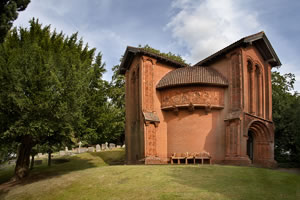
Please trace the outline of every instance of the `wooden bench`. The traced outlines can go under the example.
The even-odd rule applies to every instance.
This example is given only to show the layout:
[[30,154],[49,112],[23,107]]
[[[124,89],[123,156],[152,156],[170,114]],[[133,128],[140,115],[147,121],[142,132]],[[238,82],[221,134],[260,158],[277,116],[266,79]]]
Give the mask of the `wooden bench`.
[[204,160],[208,160],[210,165],[211,163],[211,157],[208,153],[204,152],[206,153],[201,152],[203,153],[197,153],[194,158],[194,163],[195,165],[197,160],[201,161],[202,166],[204,164]]
[[195,154],[193,153],[188,153],[187,151],[185,161],[186,161],[185,164],[188,164],[188,161],[191,160],[192,160],[195,165]]
[[188,164],[189,162],[189,160],[193,160],[193,164],[197,164],[196,163],[198,159],[203,166],[205,160],[208,160],[209,164],[211,164],[211,157],[209,153],[204,151],[200,153],[173,153],[171,157],[171,164],[174,164],[174,161],[177,161],[177,164],[181,164],[181,160],[185,160],[185,164]]
[[185,154],[181,154],[173,153],[171,157],[171,164],[174,164],[174,160],[177,160],[177,164],[180,164],[181,162],[179,161],[184,159],[185,161],[186,157]]

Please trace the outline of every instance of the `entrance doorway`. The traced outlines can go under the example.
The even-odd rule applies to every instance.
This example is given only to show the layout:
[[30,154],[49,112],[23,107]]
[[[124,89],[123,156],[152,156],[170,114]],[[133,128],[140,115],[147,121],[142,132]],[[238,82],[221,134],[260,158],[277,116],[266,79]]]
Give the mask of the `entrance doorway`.
[[248,131],[248,135],[247,146],[247,154],[252,162],[253,162],[253,156],[254,148],[253,150],[254,146],[254,142],[253,133],[252,131]]

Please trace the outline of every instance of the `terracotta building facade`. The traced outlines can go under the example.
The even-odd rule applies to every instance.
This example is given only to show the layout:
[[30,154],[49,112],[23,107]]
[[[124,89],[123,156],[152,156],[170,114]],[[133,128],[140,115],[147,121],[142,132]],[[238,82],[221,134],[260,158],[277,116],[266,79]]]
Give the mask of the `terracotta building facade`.
[[125,75],[126,91],[126,128],[125,132],[126,150],[126,159],[128,164],[140,163],[151,164],[166,164],[170,162],[170,158],[174,153],[197,152],[206,152],[210,154],[212,163],[246,165],[254,164],[269,167],[275,165],[274,156],[274,125],[272,119],[272,101],[271,68],[282,65],[264,32],[261,32],[241,39],[192,66],[189,66],[147,51],[141,48],[127,47],[120,68],[120,73]]

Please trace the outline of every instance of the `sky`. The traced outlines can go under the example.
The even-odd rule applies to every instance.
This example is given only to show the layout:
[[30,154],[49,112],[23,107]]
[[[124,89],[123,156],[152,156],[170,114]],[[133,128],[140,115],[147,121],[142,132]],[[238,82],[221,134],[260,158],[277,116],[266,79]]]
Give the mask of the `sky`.
[[300,18],[300,0],[294,0],[168,0],[61,0],[32,0],[26,10],[19,13],[18,19],[14,22],[14,26],[29,27],[28,21],[33,18],[38,18],[43,25],[49,25],[58,32],[62,31],[67,35],[77,32],[90,47],[95,49],[103,54],[103,60],[106,64],[107,73],[103,76],[107,80],[111,79],[113,66],[120,64],[120,59],[128,46],[149,45],[164,52],[170,52],[181,55],[188,63],[194,64],[219,50],[244,37],[261,31],[265,32],[273,47],[282,63],[280,69],[272,68],[283,73],[293,73],[296,77],[295,90],[300,91],[300,69],[297,65],[300,61],[300,28],[299,24]]

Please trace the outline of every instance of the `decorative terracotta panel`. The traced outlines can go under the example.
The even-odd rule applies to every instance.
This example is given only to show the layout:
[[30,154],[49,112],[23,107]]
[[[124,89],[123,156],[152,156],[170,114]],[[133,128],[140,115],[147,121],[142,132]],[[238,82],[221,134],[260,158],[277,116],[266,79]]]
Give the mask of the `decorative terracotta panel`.
[[152,124],[148,124],[150,125],[146,126],[146,144],[147,142],[146,147],[146,157],[152,156],[156,156],[156,129],[154,125]]
[[174,88],[166,90],[161,92],[162,99],[161,105],[162,109],[177,106],[175,107],[187,106],[191,104],[195,106],[202,106],[207,107],[205,106],[214,107],[224,107],[224,89],[222,88],[206,87],[187,87],[183,88]]
[[241,79],[240,60],[240,54],[234,54],[231,58],[231,80],[230,78],[231,93],[230,98],[231,96],[231,106],[232,110],[237,110],[241,109]]
[[153,110],[153,68],[152,63],[150,60],[146,60],[144,63],[144,100],[143,110],[148,112],[152,112]]

